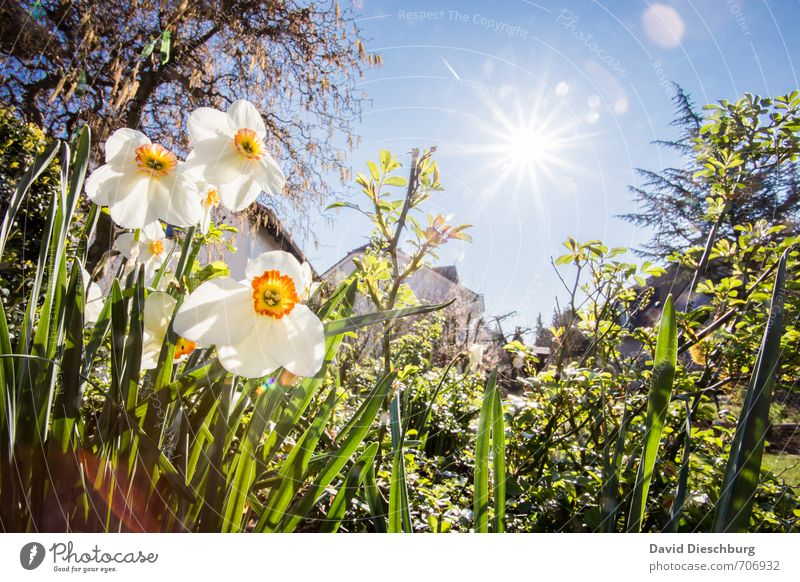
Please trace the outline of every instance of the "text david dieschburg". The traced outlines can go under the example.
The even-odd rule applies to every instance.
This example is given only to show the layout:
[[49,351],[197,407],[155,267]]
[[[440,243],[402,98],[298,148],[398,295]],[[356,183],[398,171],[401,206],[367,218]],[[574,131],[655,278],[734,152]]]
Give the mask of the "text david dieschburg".
[[722,543],[715,545],[703,545],[695,543],[661,545],[653,543],[649,544],[649,553],[654,554],[717,554],[734,555],[736,554],[745,555],[752,558],[755,554],[755,546],[737,546]]

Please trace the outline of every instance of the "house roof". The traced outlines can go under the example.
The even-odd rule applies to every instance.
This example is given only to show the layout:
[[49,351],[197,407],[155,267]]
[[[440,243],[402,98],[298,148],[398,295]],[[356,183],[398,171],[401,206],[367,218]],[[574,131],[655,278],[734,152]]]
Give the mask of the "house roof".
[[[470,296],[472,301],[482,300],[483,296],[463,285],[460,279],[456,265],[448,265],[444,266],[423,267],[443,278],[455,285],[464,293]],[[327,278],[333,273],[340,269],[346,262],[347,260],[356,255],[363,254],[365,250],[369,247],[369,242],[350,251],[323,273],[322,278]],[[398,253],[405,256],[399,249]]]
[[460,284],[460,281],[457,269],[455,265],[450,265],[446,266],[438,266],[432,267],[432,270],[436,272],[445,278],[452,282],[456,284]]
[[276,239],[283,249],[295,256],[301,263],[306,261],[304,253],[292,238],[290,234],[272,209],[260,203],[256,203],[247,209],[247,214],[252,225],[257,228],[263,227],[272,237]]

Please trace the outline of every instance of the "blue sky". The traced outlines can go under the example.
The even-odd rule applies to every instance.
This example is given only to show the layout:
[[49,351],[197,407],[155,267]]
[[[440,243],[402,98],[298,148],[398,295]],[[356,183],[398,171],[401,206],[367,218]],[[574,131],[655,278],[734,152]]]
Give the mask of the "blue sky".
[[[361,85],[369,99],[356,130],[363,140],[351,159],[354,171],[363,171],[366,159],[376,159],[380,147],[404,154],[414,147],[436,145],[445,190],[429,202],[432,210],[473,225],[473,243],[454,242],[442,255],[440,264],[457,263],[463,283],[484,295],[488,313],[499,315],[516,310],[518,325],[531,326],[540,311],[548,322],[557,296],[564,296],[548,260],[562,253],[561,242],[570,235],[582,240],[601,238],[607,245],[633,247],[645,244],[650,234],[614,217],[634,209],[627,186],[637,184],[636,166],[657,171],[677,162],[673,153],[650,142],[673,137],[670,81],[679,82],[699,104],[735,98],[746,91],[763,94],[786,93],[798,87],[800,56],[795,28],[800,18],[800,2],[743,0],[665,0],[661,2],[564,2],[509,0],[498,2],[390,1],[362,0],[356,2],[357,17],[370,50],[382,53],[384,66],[368,71]],[[323,271],[349,250],[363,243],[370,226],[357,213],[342,210],[319,214],[313,219],[320,246],[306,249],[317,271]],[[351,184],[342,187],[340,198],[357,202],[359,195]]]

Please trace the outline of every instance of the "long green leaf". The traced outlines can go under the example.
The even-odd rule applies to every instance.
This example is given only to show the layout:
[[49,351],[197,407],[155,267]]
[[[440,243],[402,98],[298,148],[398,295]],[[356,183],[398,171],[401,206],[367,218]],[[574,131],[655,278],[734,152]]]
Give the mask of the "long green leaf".
[[310,426],[303,434],[278,470],[278,485],[271,490],[264,507],[264,511],[255,528],[255,532],[268,532],[273,531],[283,517],[287,508],[307,477],[308,464],[333,410],[336,398],[335,390],[331,390],[330,394],[318,412]]
[[351,468],[344,482],[340,487],[332,503],[320,529],[321,533],[335,533],[338,529],[353,498],[358,488],[364,480],[368,472],[373,466],[378,449],[378,443],[374,442],[369,445]]
[[686,416],[684,424],[685,429],[681,467],[679,473],[675,496],[670,511],[670,519],[665,529],[672,533],[677,532],[680,522],[680,518],[683,510],[688,483],[691,454],[691,424],[692,408],[689,399],[685,400]]
[[[13,444],[15,440],[16,424],[16,409],[15,372],[14,363],[11,358],[3,358],[0,362],[0,394],[2,398],[0,416],[0,427],[2,442],[0,449],[4,454],[6,458],[13,449]],[[0,355],[6,356],[12,354],[12,346],[4,306],[0,300]]]
[[244,509],[247,495],[254,480],[256,468],[255,464],[258,445],[274,409],[281,397],[279,385],[275,384],[260,394],[256,401],[250,423],[232,465],[232,478],[229,482],[228,493],[223,510],[223,518],[222,529],[223,533],[243,531]]
[[375,469],[374,465],[369,465],[364,480],[364,489],[374,528],[377,533],[388,533],[387,518],[384,501],[377,486],[375,476]]
[[488,533],[489,519],[489,463],[492,423],[496,385],[496,371],[493,371],[487,383],[484,393],[477,431],[474,465],[474,502],[473,509],[474,531],[480,533]]
[[648,398],[643,452],[637,475],[627,528],[627,532],[641,532],[642,525],[648,494],[664,423],[671,396],[677,362],[677,325],[672,296],[666,298],[662,314],[655,352],[652,383]]
[[781,257],[774,283],[768,321],[748,387],[729,455],[713,526],[714,532],[745,532],[749,523],[752,506],[759,478],[765,438],[769,425],[769,412],[774,381],[778,371],[781,339],[783,328],[786,265],[789,249]]
[[505,430],[502,403],[502,395],[500,389],[495,389],[494,393],[492,423],[492,453],[493,473],[494,533],[501,533],[505,531],[506,474],[505,459]]
[[390,423],[393,452],[392,468],[390,486],[389,509],[389,533],[412,532],[406,475],[404,451],[404,436],[401,425],[400,408],[401,392],[397,391],[390,405]]
[[411,307],[373,313],[341,319],[325,323],[325,335],[332,336],[338,335],[378,323],[392,321],[401,318],[429,313],[443,309],[452,304],[454,300],[444,303]]
[[5,216],[0,231],[0,259],[2,259],[7,241],[13,224],[17,214],[27,194],[35,180],[44,172],[56,156],[56,153],[61,145],[59,141],[52,141],[45,149],[42,153],[37,156],[32,165],[22,176],[17,183],[14,193],[9,201]]
[[361,443],[369,430],[396,377],[396,373],[392,372],[379,381],[366,397],[369,406],[358,412],[358,420],[354,423],[353,428],[330,459],[313,484],[300,500],[294,505],[277,530],[287,532],[294,531],[325,489],[339,473]]
[[83,352],[83,314],[85,303],[85,294],[80,267],[76,264],[72,271],[71,280],[67,296],[66,333],[64,351],[61,364],[61,389],[56,396],[51,430],[63,454],[67,452],[75,424],[79,416],[82,392],[81,391],[82,382],[80,377],[81,363]]

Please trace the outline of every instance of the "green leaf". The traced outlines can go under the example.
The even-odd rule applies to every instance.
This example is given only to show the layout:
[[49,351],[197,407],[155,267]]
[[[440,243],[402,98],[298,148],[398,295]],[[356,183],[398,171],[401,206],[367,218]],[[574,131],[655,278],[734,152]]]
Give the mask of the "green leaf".
[[502,395],[500,389],[495,389],[494,394],[492,424],[492,442],[493,480],[494,488],[493,492],[494,508],[494,533],[501,533],[505,531],[506,474],[505,461],[505,435],[504,418],[502,404]]
[[360,207],[356,204],[348,202],[341,201],[337,201],[328,205],[325,209],[325,211],[338,208],[348,208],[356,210],[360,210]]
[[677,361],[677,325],[672,296],[668,295],[663,310],[660,324],[653,366],[653,378],[648,400],[643,451],[637,475],[627,528],[627,532],[641,532],[646,503],[662,432],[672,391]]
[[383,182],[384,185],[390,186],[403,187],[407,185],[407,180],[405,177],[397,176],[393,176],[386,178]]
[[385,505],[375,480],[375,470],[374,465],[369,465],[364,480],[364,489],[374,528],[377,533],[388,533]]
[[759,478],[765,438],[769,424],[769,414],[773,385],[778,372],[781,339],[783,326],[786,266],[789,251],[787,248],[780,260],[773,289],[768,321],[747,390],[729,455],[713,527],[714,532],[746,532]]
[[376,182],[380,180],[380,174],[377,166],[374,162],[370,161],[366,161],[370,171],[372,177]]
[[474,531],[480,533],[488,533],[489,529],[489,460],[491,440],[492,421],[497,377],[496,371],[493,370],[485,388],[477,430],[474,467],[474,502],[473,509]]
[[317,413],[312,424],[303,434],[291,451],[278,470],[278,485],[271,489],[264,507],[264,511],[255,528],[254,532],[271,532],[277,527],[291,501],[306,479],[309,461],[321,437],[332,412],[336,399],[335,390],[331,390],[329,395],[325,402]]
[[399,390],[391,401],[390,410],[390,421],[393,450],[392,470],[390,483],[389,514],[388,525],[389,533],[411,533],[412,529],[408,497],[408,488],[406,478],[404,450],[404,436],[401,425],[400,410],[400,399],[401,393]]
[[244,517],[244,508],[248,493],[255,477],[256,467],[256,450],[274,409],[281,397],[279,385],[276,383],[268,389],[262,392],[256,401],[250,422],[246,433],[240,444],[239,449],[231,466],[233,478],[229,482],[228,493],[223,510],[223,519],[222,528],[223,533],[243,531]]
[[366,396],[367,406],[355,413],[358,417],[353,424],[353,428],[330,459],[313,484],[301,499],[294,504],[282,522],[277,531],[288,532],[294,531],[304,517],[316,503],[317,499],[338,474],[361,443],[371,427],[373,421],[396,377],[396,373],[390,373],[378,382],[370,393]]
[[66,335],[61,367],[61,389],[56,396],[51,431],[60,447],[62,454],[67,452],[75,424],[79,416],[82,393],[82,382],[80,376],[81,363],[83,352],[83,328],[84,322],[83,315],[85,300],[82,277],[80,266],[76,263],[72,271],[71,280],[67,296]]
[[170,60],[171,56],[171,31],[167,30],[168,31],[164,31],[160,48],[160,62],[162,66],[167,64]]
[[391,152],[385,149],[380,149],[380,161],[382,169],[384,174],[388,172],[390,168],[389,167],[391,163],[392,157]]
[[3,257],[5,246],[17,213],[33,183],[47,168],[54,159],[61,144],[59,141],[52,141],[42,153],[37,156],[32,165],[20,178],[16,186],[14,193],[9,200],[2,226],[0,229],[0,260]]
[[[6,447],[9,452],[13,450],[13,444],[15,440],[16,424],[16,403],[14,361],[10,358],[1,358],[0,363],[0,417],[0,430],[4,434],[0,435],[4,442],[0,447],[0,451]],[[7,356],[13,353],[4,305],[0,300],[0,356]]]
[[373,466],[378,449],[378,443],[374,442],[369,445],[351,468],[330,507],[320,529],[321,533],[335,533],[339,527],[347,509],[350,505],[357,490]]
[[345,318],[325,323],[325,332],[326,336],[333,336],[342,334],[378,323],[389,321],[411,316],[424,314],[440,310],[452,304],[456,300],[454,299],[445,303],[417,306],[386,311]]

